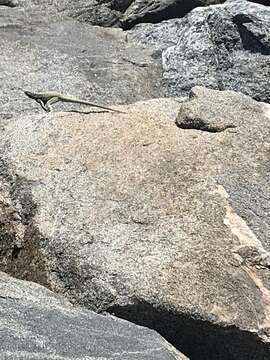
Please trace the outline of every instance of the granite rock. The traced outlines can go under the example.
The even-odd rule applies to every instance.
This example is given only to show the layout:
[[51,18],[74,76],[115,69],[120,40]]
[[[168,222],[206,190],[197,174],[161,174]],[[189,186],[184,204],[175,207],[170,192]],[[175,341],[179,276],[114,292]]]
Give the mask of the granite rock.
[[138,45],[131,45],[126,42],[126,37],[122,29],[103,28],[83,23],[70,19],[60,19],[42,15],[42,12],[31,9],[27,11],[19,7],[14,8],[2,7],[0,14],[0,77],[1,81],[0,94],[0,114],[9,116],[14,113],[31,112],[35,109],[43,111],[37,104],[28,101],[22,91],[27,90],[34,92],[57,91],[100,104],[127,103],[163,95],[163,89],[160,85],[161,73],[161,65],[152,59],[150,51]]
[[15,279],[4,273],[0,273],[0,358],[7,360],[54,359],[69,360],[73,359],[96,360],[118,359],[131,360],[189,360],[169,344],[159,335],[152,330],[135,325],[109,315],[103,316],[82,308],[73,306],[68,302],[40,285]]
[[270,8],[244,0],[224,2],[224,4],[195,9],[182,19],[173,19],[157,24],[140,24],[130,31],[128,37],[131,42],[140,44],[147,48],[152,49],[152,56],[162,60],[163,68],[163,85],[167,91],[168,95],[186,95],[193,86],[200,85],[222,90],[232,90],[241,92],[263,102],[270,102],[269,76],[270,72],[270,38],[269,34],[270,22]]
[[[107,312],[156,330],[180,351],[194,360],[234,359],[241,360],[264,360],[269,358],[270,297],[269,216],[269,150],[270,120],[269,106],[240,94],[195,88],[190,99],[157,99],[119,107],[125,114],[105,113],[82,115],[62,112],[48,114],[24,114],[1,119],[1,187],[1,240],[0,247],[1,269],[15,276],[40,283],[65,296],[72,302],[99,312]],[[235,126],[216,133],[194,129],[183,129],[175,126],[187,118],[196,117],[209,124],[225,121]]]

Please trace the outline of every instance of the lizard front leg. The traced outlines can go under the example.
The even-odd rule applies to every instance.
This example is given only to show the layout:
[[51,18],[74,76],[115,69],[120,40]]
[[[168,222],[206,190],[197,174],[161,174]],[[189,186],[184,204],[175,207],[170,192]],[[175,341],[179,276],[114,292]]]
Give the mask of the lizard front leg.
[[36,99],[36,102],[41,105],[42,109],[43,108],[46,112],[47,110],[44,103],[41,99]]

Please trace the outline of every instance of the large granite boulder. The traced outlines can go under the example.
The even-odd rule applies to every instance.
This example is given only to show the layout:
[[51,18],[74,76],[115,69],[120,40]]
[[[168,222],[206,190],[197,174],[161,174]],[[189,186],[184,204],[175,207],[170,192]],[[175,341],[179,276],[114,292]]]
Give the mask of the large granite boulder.
[[129,39],[152,49],[154,57],[162,58],[163,70],[163,84],[167,89],[169,95],[180,95],[187,94],[194,85],[202,85],[222,90],[226,89],[240,91],[252,97],[257,100],[269,102],[270,98],[269,78],[270,74],[270,38],[269,34],[270,22],[270,8],[243,0],[229,1],[221,5],[196,8],[184,18],[165,21],[159,24],[139,24],[133,30],[129,31]]
[[79,307],[75,307],[63,298],[55,296],[52,292],[39,285],[15,279],[1,272],[0,275],[0,358],[5,360],[56,359],[67,360],[74,359],[105,360],[109,359],[134,360],[189,360],[169,344],[159,335],[152,330],[137,326],[109,315],[105,316],[99,315]]
[[32,10],[26,11],[19,7],[15,8],[3,7],[0,13],[0,75],[1,79],[0,96],[0,112],[8,115],[12,113],[32,111],[34,104],[26,106],[23,90],[38,91],[58,91],[102,104],[126,103],[162,95],[163,91],[160,85],[161,71],[161,66],[153,60],[149,50],[143,50],[140,46],[128,44],[124,32],[120,29],[103,28],[81,23],[71,19],[63,20],[43,15],[41,11]]
[[[269,358],[270,281],[269,160],[270,111],[268,106],[238,93],[194,88],[189,100],[158,99],[121,107],[125,114],[105,113],[84,115],[63,113],[17,115],[11,118],[1,118],[1,144],[0,198],[1,240],[0,245],[1,269],[20,278],[36,281],[65,296],[74,303],[82,305],[99,312],[105,311],[157,330],[170,342],[189,357],[196,360],[235,360],[264,360]],[[192,126],[191,118],[205,126]]]

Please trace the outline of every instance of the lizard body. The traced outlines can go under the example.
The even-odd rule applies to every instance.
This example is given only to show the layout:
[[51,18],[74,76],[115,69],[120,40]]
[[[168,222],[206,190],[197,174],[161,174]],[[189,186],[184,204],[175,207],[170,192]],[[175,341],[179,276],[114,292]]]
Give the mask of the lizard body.
[[46,112],[50,112],[52,109],[51,105],[55,103],[60,101],[65,102],[75,103],[87,105],[115,112],[122,113],[122,112],[111,108],[99,105],[83,100],[81,100],[75,97],[61,94],[62,93],[54,92],[55,91],[49,92],[35,93],[28,91],[24,91],[24,92],[28,97],[37,101]]

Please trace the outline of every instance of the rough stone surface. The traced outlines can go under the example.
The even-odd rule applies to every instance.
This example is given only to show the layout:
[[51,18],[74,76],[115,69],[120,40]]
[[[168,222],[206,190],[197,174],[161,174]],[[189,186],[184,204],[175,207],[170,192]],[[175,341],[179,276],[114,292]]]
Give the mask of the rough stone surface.
[[159,83],[161,76],[161,66],[151,58],[149,50],[143,50],[140,46],[127,44],[125,35],[121,29],[102,28],[80,23],[74,20],[64,20],[53,18],[43,18],[42,13],[30,9],[28,13],[24,9],[17,7],[13,9],[4,6],[0,13],[0,77],[1,81],[0,94],[0,113],[8,115],[17,112],[29,112],[38,107],[33,102],[29,102],[23,93],[23,90],[38,91],[58,91],[101,104],[126,103],[162,95],[163,91]]
[[195,9],[183,19],[175,19],[156,24],[140,24],[130,31],[128,37],[130,41],[139,43],[152,49],[154,58],[162,58],[163,68],[163,84],[168,90],[168,95],[180,95],[187,94],[194,85],[202,85],[222,90],[230,90],[239,91],[261,101],[270,102],[270,94],[269,80],[270,72],[270,38],[269,34],[270,22],[270,8],[243,0],[239,0],[218,5]]
[[[202,87],[194,87],[190,93],[189,100],[184,102],[181,107],[176,120],[177,125],[181,128],[186,129],[195,129],[204,131],[215,132],[223,131],[229,128],[235,128],[243,125],[243,119],[252,115],[256,117],[258,112],[260,112],[260,103],[256,104],[251,98],[240,95],[232,91],[219,92],[213,91],[209,91]],[[234,105],[232,108],[232,102]]]
[[121,359],[128,360],[174,360],[189,360],[180,353],[153,331],[121,320],[109,315],[103,316],[81,308],[72,306],[68,301],[56,296],[50,291],[39,285],[14,279],[4,273],[0,273],[0,358],[6,360],[47,359],[68,360],[76,359],[93,360]]
[[122,16],[122,14],[128,7],[133,0],[63,0],[59,1],[37,0],[17,0],[17,5],[26,10],[27,13],[32,10],[36,10],[38,12],[42,12],[45,17],[50,16],[50,17],[69,18],[74,18],[81,22],[86,22],[92,25],[96,25],[108,27],[109,26],[119,26],[120,24],[119,20]]
[[226,0],[135,0],[128,8],[121,19],[121,24],[123,28],[128,29],[139,23],[156,23],[165,20],[173,18],[179,18],[184,16],[190,12],[193,8],[200,6],[206,6],[212,4],[219,4],[224,2]]
[[39,282],[64,295],[72,301],[98,311],[105,311],[155,329],[182,352],[194,360],[264,360],[269,359],[270,325],[269,187],[270,113],[269,107],[242,95],[195,88],[192,100],[185,104],[185,117],[189,112],[206,121],[210,97],[213,105],[208,119],[221,119],[225,112],[232,115],[231,121],[236,128],[216,133],[176,128],[175,119],[182,100],[158,99],[122,107],[126,114],[105,113],[84,115],[61,113],[24,115],[1,119],[1,241],[0,245],[1,269],[22,278]]
[[[189,11],[198,6],[204,6],[214,4],[222,3],[226,0],[155,0],[153,1],[145,0],[58,0],[50,1],[46,0],[1,0],[0,5],[13,6],[19,6],[28,12],[34,9],[37,11],[42,12],[45,17],[49,16],[51,18],[56,16],[60,18],[74,18],[81,22],[86,22],[90,24],[108,27],[122,26],[126,28],[130,28],[136,24],[142,22],[158,22],[167,19],[181,17],[187,14]],[[270,4],[270,0],[258,0],[257,2],[266,5]]]

